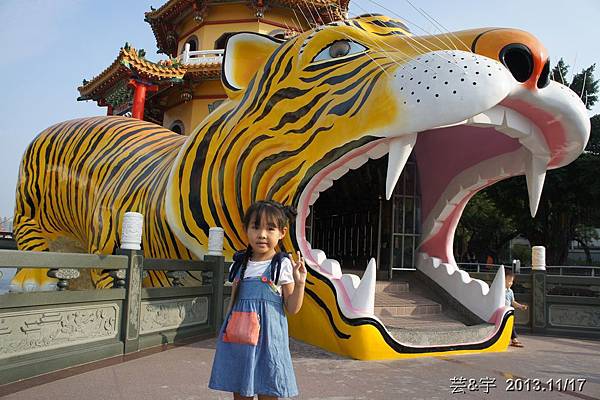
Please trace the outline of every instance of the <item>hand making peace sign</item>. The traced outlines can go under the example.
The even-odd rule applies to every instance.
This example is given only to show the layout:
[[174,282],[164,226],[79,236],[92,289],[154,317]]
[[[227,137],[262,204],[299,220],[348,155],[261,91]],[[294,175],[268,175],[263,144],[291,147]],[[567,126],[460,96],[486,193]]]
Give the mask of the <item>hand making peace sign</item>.
[[302,256],[300,251],[297,251],[298,261],[295,261],[290,252],[290,257],[293,269],[293,276],[295,284],[305,284],[306,280],[307,272],[305,265],[305,261]]

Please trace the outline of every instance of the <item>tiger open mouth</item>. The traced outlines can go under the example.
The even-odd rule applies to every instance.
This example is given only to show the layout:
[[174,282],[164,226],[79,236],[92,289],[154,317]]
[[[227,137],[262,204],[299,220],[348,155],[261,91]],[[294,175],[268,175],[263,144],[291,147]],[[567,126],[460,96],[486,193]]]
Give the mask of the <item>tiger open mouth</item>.
[[[362,278],[351,274],[343,274],[339,261],[328,258],[324,251],[313,249],[306,239],[306,219],[318,196],[349,171],[360,167],[369,160],[389,155],[386,188],[388,200],[410,154],[414,153],[419,172],[422,208],[421,243],[416,267],[430,277],[453,297],[484,321],[493,322],[498,318],[497,311],[504,306],[504,273],[501,269],[491,285],[473,278],[457,267],[452,250],[454,233],[463,210],[470,198],[486,187],[512,176],[526,174],[531,214],[535,214],[541,196],[546,170],[568,164],[580,154],[586,143],[590,125],[585,108],[574,93],[564,86],[552,81],[545,87],[533,91],[519,83],[502,64],[478,55],[457,51],[452,54],[457,72],[431,74],[442,61],[433,52],[419,57],[421,73],[414,71],[410,79],[403,79],[402,69],[396,72],[398,100],[408,110],[410,118],[417,120],[407,130],[405,121],[400,132],[368,132],[370,140],[331,160],[308,180],[299,198],[296,225],[296,242],[311,268],[329,279],[335,288],[337,301],[343,314],[350,318],[368,317],[376,319],[374,312],[376,269],[375,260],[371,259]],[[440,108],[439,98],[450,100],[461,98],[460,107]],[[491,102],[481,102],[480,91],[484,91]],[[466,79],[462,69],[471,71]]]

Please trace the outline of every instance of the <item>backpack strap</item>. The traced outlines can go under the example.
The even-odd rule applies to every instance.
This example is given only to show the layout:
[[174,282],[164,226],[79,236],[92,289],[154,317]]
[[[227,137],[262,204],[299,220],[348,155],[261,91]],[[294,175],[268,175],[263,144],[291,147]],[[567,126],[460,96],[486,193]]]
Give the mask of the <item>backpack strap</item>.
[[280,277],[281,269],[281,265],[283,261],[284,258],[289,258],[288,254],[284,252],[278,252],[273,258],[270,265],[270,275],[271,281],[273,281],[275,285],[277,285]]
[[236,277],[244,264],[244,262],[247,250],[243,250],[245,251],[238,251],[234,254],[232,267],[230,269],[228,277],[229,282],[233,282]]

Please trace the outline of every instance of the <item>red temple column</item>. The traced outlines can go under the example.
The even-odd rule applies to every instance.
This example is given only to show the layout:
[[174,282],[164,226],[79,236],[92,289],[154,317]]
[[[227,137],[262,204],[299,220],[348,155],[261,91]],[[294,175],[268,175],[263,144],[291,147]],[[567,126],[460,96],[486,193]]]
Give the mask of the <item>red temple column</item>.
[[107,103],[105,99],[104,98],[97,100],[97,105],[100,107],[107,107],[107,116],[113,115],[113,106]]
[[134,79],[129,79],[129,86],[134,88],[134,98],[132,112],[132,117],[138,119],[143,120],[144,112],[144,108],[146,96],[147,91],[154,92],[158,90],[158,86],[143,82],[138,81]]

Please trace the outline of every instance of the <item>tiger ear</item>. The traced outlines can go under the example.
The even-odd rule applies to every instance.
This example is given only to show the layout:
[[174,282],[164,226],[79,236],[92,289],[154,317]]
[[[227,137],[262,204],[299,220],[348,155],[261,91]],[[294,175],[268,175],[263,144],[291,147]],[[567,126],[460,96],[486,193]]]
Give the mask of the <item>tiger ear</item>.
[[283,41],[270,36],[249,32],[240,32],[230,36],[227,40],[223,57],[222,70],[222,82],[229,98],[235,98],[246,89],[251,80],[255,75],[259,68]]

